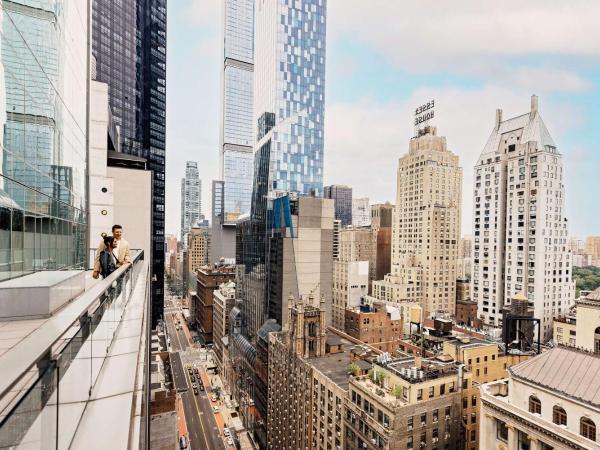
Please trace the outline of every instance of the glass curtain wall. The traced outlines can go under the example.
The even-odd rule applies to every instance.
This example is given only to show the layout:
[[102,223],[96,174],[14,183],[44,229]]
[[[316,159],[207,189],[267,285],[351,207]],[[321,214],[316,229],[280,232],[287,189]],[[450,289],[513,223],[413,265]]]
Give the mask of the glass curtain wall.
[[68,0],[15,0],[0,2],[0,180],[0,281],[43,270],[83,268],[86,260],[85,241],[86,228],[85,187],[86,165],[86,111],[87,67],[87,2],[76,2]]

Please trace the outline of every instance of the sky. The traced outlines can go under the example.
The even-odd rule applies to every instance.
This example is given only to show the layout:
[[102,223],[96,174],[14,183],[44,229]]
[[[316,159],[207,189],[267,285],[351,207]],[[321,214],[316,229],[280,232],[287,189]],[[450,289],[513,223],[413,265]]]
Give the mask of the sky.
[[[447,137],[448,148],[458,155],[463,171],[462,234],[471,234],[473,167],[493,128],[496,108],[502,109],[504,119],[529,112],[531,94],[539,95],[539,110],[564,160],[567,212],[570,236],[600,235],[600,203],[594,196],[600,194],[600,28],[596,22],[600,14],[599,0],[541,0],[489,2],[474,1],[328,0],[325,112],[324,184],[349,184],[355,197],[370,197],[371,203],[395,201],[397,160],[408,151],[408,143],[413,134],[413,108],[434,98],[436,103],[435,122],[439,134]],[[178,235],[180,220],[180,179],[184,176],[186,160],[198,161],[202,187],[202,213],[210,217],[210,182],[218,177],[221,47],[221,0],[173,0],[168,3],[167,104],[166,232]]]

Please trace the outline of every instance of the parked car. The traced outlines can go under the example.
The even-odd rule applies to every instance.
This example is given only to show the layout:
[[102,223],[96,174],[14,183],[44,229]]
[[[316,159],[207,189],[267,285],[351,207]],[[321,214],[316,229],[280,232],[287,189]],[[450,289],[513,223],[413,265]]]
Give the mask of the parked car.
[[198,391],[199,392],[197,388],[194,387],[193,389],[194,395],[198,395]]
[[211,401],[216,402],[217,400],[217,399],[216,395],[212,395],[211,397]]
[[223,433],[225,437],[229,437],[231,434],[229,429],[228,428],[224,428]]
[[183,449],[187,449],[189,444],[188,440],[186,436],[181,436],[179,440],[180,445],[180,449],[185,450]]
[[201,383],[199,386],[199,390],[202,391],[204,391],[205,390],[203,385]]
[[215,406],[213,407],[213,411],[215,414],[219,412],[219,407]]
[[231,446],[235,445],[234,444],[233,438],[232,437],[228,437],[227,440],[227,444]]

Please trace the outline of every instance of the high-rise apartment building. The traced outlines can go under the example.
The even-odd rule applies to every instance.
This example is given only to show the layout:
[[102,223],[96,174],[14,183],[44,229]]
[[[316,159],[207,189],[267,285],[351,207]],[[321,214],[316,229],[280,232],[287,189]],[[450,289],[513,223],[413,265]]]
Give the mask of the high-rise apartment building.
[[324,186],[324,198],[334,199],[335,217],[336,220],[340,220],[342,226],[347,226],[352,225],[352,214],[353,210],[352,191],[351,187],[343,185]]
[[437,312],[455,313],[456,270],[460,229],[462,170],[459,166],[458,157],[447,148],[446,138],[438,135],[435,127],[426,127],[410,140],[409,153],[399,159],[397,182],[397,199],[393,220],[391,266],[391,275],[373,283],[373,296],[381,300],[419,302],[427,315]]
[[90,83],[88,44],[87,4],[82,2],[70,3],[32,2],[18,0],[0,3],[2,22],[0,93],[3,99],[0,114],[0,218],[0,281],[47,270],[85,268],[87,256],[86,234],[87,230],[86,181],[87,172],[86,93]]
[[111,0],[94,0],[92,11],[92,49],[96,64],[97,80],[109,84],[109,102],[115,123],[121,128],[122,152],[145,158],[147,162],[147,169],[153,172],[152,263],[152,290],[153,294],[152,321],[153,327],[163,314],[164,282],[165,161],[166,89],[166,0],[125,0],[118,2]]
[[186,254],[188,259],[187,266],[187,271],[196,273],[202,266],[208,265],[209,261],[210,233],[208,227],[193,226],[189,231],[185,238],[188,242],[188,247],[184,254]]
[[352,226],[357,227],[367,227],[371,225],[371,213],[368,196],[363,198],[352,198]]
[[209,343],[213,342],[213,299],[215,291],[224,283],[227,283],[233,280],[235,276],[235,268],[231,266],[203,266],[197,272],[197,287],[196,294],[192,299],[195,314],[194,319],[198,327],[199,335],[203,338],[204,342]]
[[502,310],[517,293],[524,293],[534,309],[534,316],[541,320],[543,339],[551,338],[553,317],[560,315],[572,305],[575,293],[572,278],[571,254],[567,247],[568,233],[565,215],[565,190],[563,179],[562,158],[539,113],[537,96],[532,96],[530,112],[507,120],[502,120],[502,111],[497,109],[495,126],[474,169],[474,224],[472,298],[477,301],[479,314],[486,327],[499,327],[502,323]]
[[326,0],[273,1],[257,0],[255,4],[254,101],[254,123],[257,128],[255,155],[262,147],[266,152],[270,167],[267,183],[268,190],[289,191],[307,195],[312,193],[320,197],[323,193],[323,158],[324,132]]
[[186,249],[188,244],[187,239],[188,234],[191,228],[198,225],[201,219],[203,219],[201,212],[201,181],[199,177],[197,162],[187,161],[186,166],[185,178],[181,178],[181,241],[184,249]]

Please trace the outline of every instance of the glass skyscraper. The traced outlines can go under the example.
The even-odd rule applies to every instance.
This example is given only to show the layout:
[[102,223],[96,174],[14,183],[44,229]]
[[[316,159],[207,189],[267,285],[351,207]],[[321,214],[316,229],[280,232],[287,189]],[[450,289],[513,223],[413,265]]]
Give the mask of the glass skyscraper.
[[235,219],[237,215],[249,212],[252,187],[253,169],[253,156],[252,152],[254,141],[253,112],[253,56],[254,22],[254,0],[224,0],[223,24],[224,30],[224,60],[222,80],[222,101],[220,166],[221,178],[224,183],[224,204],[225,210],[224,219],[227,223]]
[[122,149],[126,153],[146,158],[149,171],[153,170],[153,210],[152,225],[153,241],[152,256],[153,326],[163,314],[164,285],[165,161],[166,93],[166,0],[94,0],[92,15],[92,47],[96,62],[97,80],[109,84],[109,101],[114,121],[121,127]]
[[88,81],[88,44],[87,3],[64,0],[15,0],[0,2],[0,97],[2,101],[0,107],[0,259],[0,281],[43,270],[84,268],[86,259],[86,133],[87,121],[86,104]]
[[318,196],[323,195],[323,168],[325,69],[326,0],[256,0],[254,108],[255,124],[258,128],[255,149],[267,144],[271,146],[271,156],[269,190],[289,191],[307,195],[313,193]]

